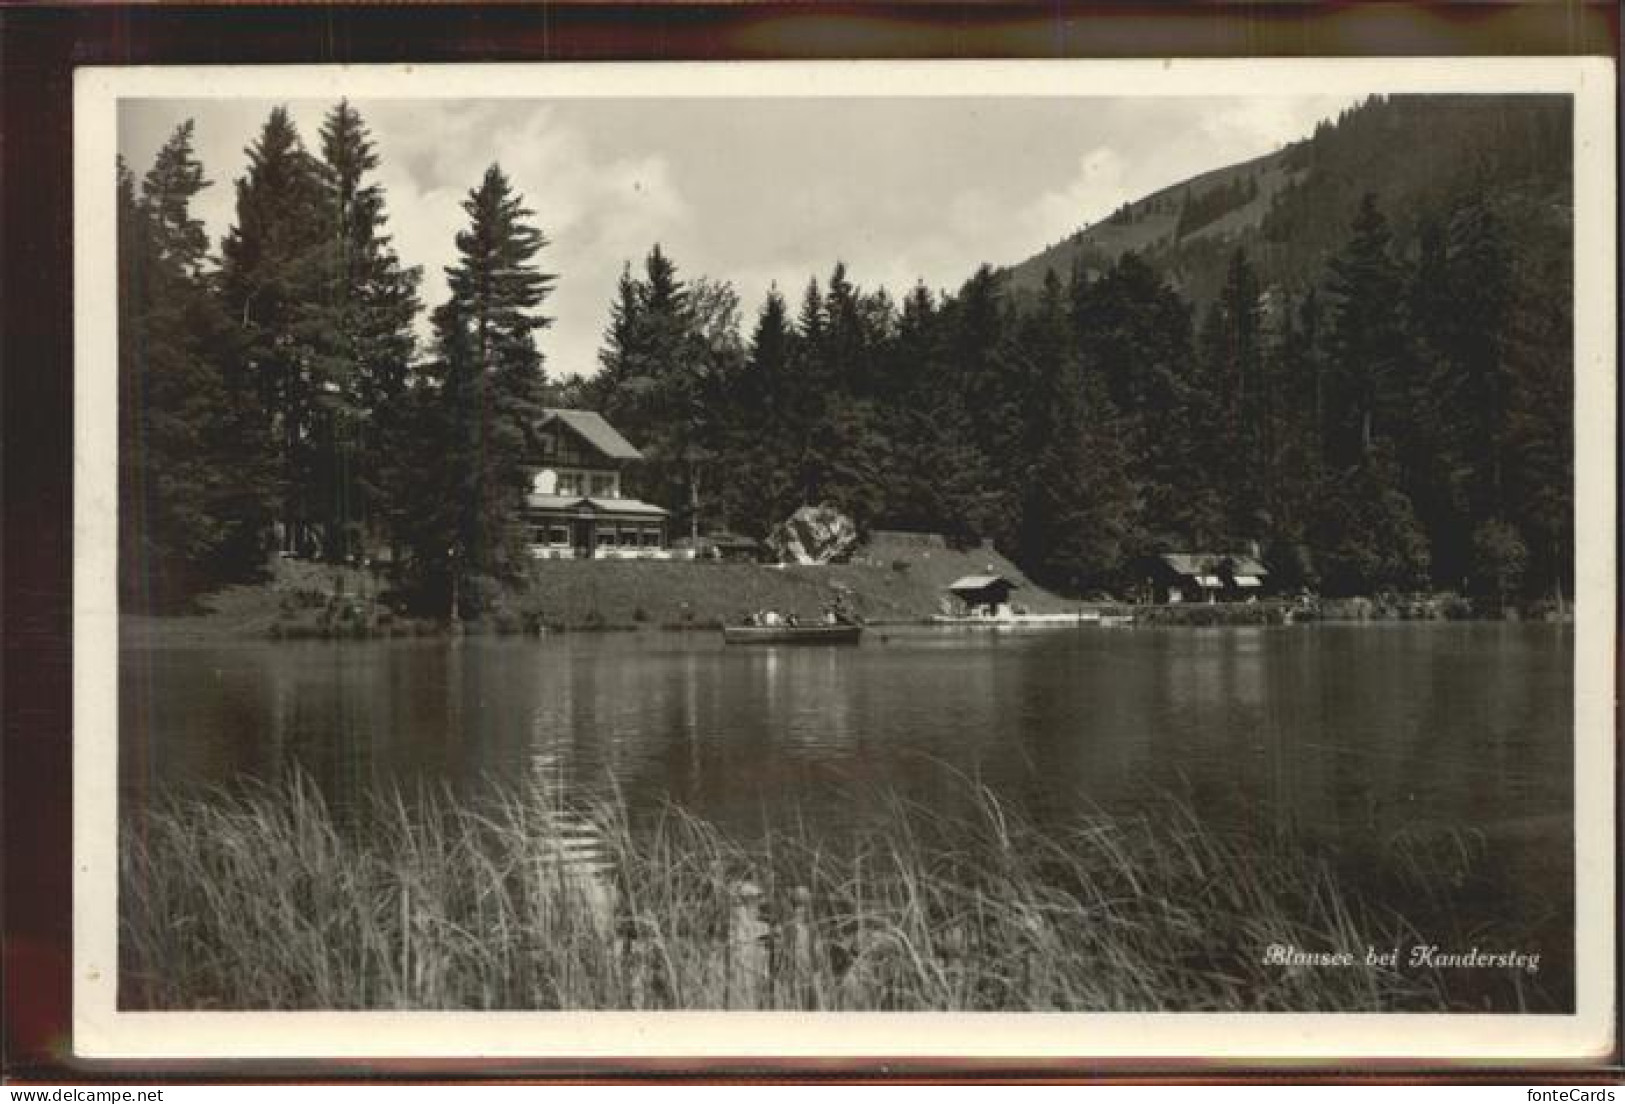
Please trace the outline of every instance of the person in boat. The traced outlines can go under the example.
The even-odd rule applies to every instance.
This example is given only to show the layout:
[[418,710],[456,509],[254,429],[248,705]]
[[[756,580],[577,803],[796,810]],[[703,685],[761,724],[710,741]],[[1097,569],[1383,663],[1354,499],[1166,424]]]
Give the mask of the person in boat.
[[852,625],[857,624],[857,619],[850,605],[845,592],[837,592],[836,596],[828,602],[825,608],[824,622],[829,625]]
[[776,610],[766,610],[761,616],[760,625],[773,627],[778,626],[782,623],[782,619]]
[[799,620],[796,614],[792,612],[786,616],[785,621],[786,624],[791,627],[799,627]]

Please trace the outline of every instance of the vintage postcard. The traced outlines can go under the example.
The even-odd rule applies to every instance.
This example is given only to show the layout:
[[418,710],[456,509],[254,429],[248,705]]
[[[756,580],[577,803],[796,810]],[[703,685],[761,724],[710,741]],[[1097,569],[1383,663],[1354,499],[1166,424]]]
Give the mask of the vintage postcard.
[[118,1059],[805,1057],[1078,1060],[1597,1062],[1614,1032],[1615,221],[1613,66],[1604,59],[917,62],[80,69],[76,87],[75,1051]]

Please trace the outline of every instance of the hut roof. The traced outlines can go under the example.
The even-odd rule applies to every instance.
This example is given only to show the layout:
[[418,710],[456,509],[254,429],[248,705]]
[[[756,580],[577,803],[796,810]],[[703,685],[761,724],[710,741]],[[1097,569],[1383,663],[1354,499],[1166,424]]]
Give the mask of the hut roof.
[[1177,574],[1185,576],[1207,576],[1215,574],[1227,563],[1232,574],[1236,576],[1263,577],[1269,572],[1256,558],[1243,553],[1174,552],[1161,554],[1158,558]]
[[593,497],[585,500],[586,503],[599,512],[610,514],[634,514],[658,517],[667,516],[668,511],[658,506],[635,499],[625,498],[610,499]]
[[950,584],[948,588],[952,592],[967,591],[979,591],[1001,584],[1012,589],[1017,589],[1020,585],[997,574],[973,575],[963,577]]
[[551,511],[566,511],[607,515],[634,515],[654,517],[663,517],[669,514],[665,509],[636,499],[626,498],[615,499],[560,495],[528,494],[525,500],[531,509]]
[[618,460],[638,460],[642,458],[640,451],[635,447],[598,413],[593,411],[554,408],[545,410],[542,419],[537,423],[539,427],[556,420],[570,428],[606,457]]

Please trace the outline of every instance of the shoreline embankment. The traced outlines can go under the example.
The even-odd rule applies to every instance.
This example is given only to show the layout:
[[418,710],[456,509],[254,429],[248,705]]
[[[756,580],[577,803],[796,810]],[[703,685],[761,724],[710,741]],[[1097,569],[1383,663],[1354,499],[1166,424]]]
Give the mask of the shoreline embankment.
[[[180,615],[124,614],[120,629],[126,643],[177,643],[232,639],[380,639],[440,635],[449,631],[490,634],[617,630],[712,630],[766,608],[814,621],[835,601],[872,625],[926,624],[945,611],[949,583],[966,575],[998,573],[1016,584],[1012,605],[1034,614],[1086,613],[1141,626],[1194,627],[1263,626],[1325,621],[1350,622],[1485,620],[1471,601],[1453,594],[1390,595],[1341,599],[1279,598],[1254,601],[1157,605],[1068,599],[1044,590],[990,546],[954,549],[940,539],[921,536],[873,540],[845,563],[813,566],[728,562],[612,560],[534,562],[517,584],[501,589],[484,617],[455,625],[407,614],[383,572],[285,558],[274,561],[264,582],[228,586],[201,598],[194,611]],[[1537,611],[1536,620],[1570,620],[1573,610]]]

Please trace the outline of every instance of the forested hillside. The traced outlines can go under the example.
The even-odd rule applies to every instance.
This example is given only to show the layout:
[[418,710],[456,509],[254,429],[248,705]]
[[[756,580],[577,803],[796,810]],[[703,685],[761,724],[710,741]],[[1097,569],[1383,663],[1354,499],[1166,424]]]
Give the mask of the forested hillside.
[[1367,191],[1381,196],[1399,251],[1413,254],[1424,228],[1447,217],[1463,195],[1479,191],[1496,210],[1517,246],[1538,251],[1557,247],[1571,220],[1571,111],[1566,97],[1545,95],[1425,95],[1373,99],[1319,125],[1314,134],[1261,158],[1213,170],[1124,205],[1108,217],[1009,269],[1013,289],[1036,292],[1046,271],[1068,272],[1076,262],[1098,276],[1126,251],[1135,250],[1195,304],[1206,306],[1223,283],[1230,251],[1245,247],[1265,284],[1300,290],[1317,282]]
[[1038,581],[1065,592],[1126,591],[1156,550],[1260,548],[1279,583],[1341,595],[1430,588],[1467,589],[1488,605],[1569,591],[1572,553],[1572,250],[1568,106],[1551,98],[1401,97],[1373,100],[1268,159],[1223,169],[1123,208],[1111,220],[1008,272],[984,265],[953,290],[866,288],[833,256],[828,275],[746,306],[723,274],[687,274],[658,244],[626,267],[610,311],[598,373],[550,381],[543,364],[549,273],[544,230],[498,165],[470,184],[447,301],[434,306],[430,347],[416,343],[417,277],[392,251],[372,141],[353,106],[336,105],[310,155],[282,111],[271,114],[237,189],[237,220],[214,258],[188,205],[207,179],[181,126],[140,184],[119,166],[123,564],[126,601],[158,606],[221,580],[251,576],[276,549],[337,560],[391,548],[403,583],[425,607],[477,615],[487,579],[517,579],[525,562],[511,523],[522,497],[529,423],[546,403],[598,408],[646,453],[640,493],[673,509],[678,531],[729,528],[759,535],[802,503],[833,502],[867,527],[933,530],[966,540],[988,538]]

